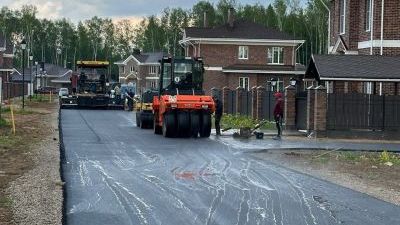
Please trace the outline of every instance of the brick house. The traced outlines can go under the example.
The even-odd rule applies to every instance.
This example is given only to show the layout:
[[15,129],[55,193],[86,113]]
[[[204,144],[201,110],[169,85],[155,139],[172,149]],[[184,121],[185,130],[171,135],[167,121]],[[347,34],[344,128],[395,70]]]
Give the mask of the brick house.
[[[299,46],[304,43],[304,40],[297,40],[290,35],[273,29],[268,28],[253,22],[234,19],[234,12],[231,8],[228,15],[228,23],[221,26],[213,27],[197,27],[191,27],[185,28],[183,38],[180,43],[185,49],[185,55],[192,57],[202,57],[205,64],[205,71],[203,88],[209,94],[212,87],[220,89],[226,86],[233,90],[239,87],[249,90],[255,86],[262,86],[266,87],[270,90],[275,90],[283,91],[285,86],[289,85],[290,78],[295,77],[300,80],[304,77],[305,69],[303,66],[296,64],[296,52]],[[272,87],[270,81],[272,77],[278,80],[276,87]]]
[[[342,56],[332,57],[331,66],[345,66],[335,64],[341,60],[337,57],[344,57],[343,63],[347,58],[352,60],[346,63],[347,68],[353,67],[358,69],[360,60],[381,60],[381,58],[372,56],[368,57],[348,57],[343,55],[375,55],[400,57],[400,1],[396,0],[332,0],[330,8],[331,9],[330,28],[331,32],[330,41],[329,54],[336,54]],[[378,69],[375,74],[365,77],[363,73],[350,69],[355,74],[347,74],[346,78],[341,74],[329,74],[329,79],[326,75],[320,76],[318,69],[321,62],[325,66],[326,59],[329,61],[328,56],[312,56],[309,67],[306,73],[306,80],[316,80],[327,87],[327,92],[342,92],[346,93],[356,91],[360,93],[385,95],[392,95],[399,94],[399,84],[400,74],[387,74],[386,65],[384,60],[380,63],[373,63]]]
[[142,53],[132,54],[124,60],[113,63],[119,66],[119,83],[124,84],[128,84],[130,83],[136,86],[136,94],[140,94],[149,89],[156,89],[158,86],[159,75],[158,75],[160,67],[160,61],[165,54],[162,52],[156,52],[152,53]]
[[1,84],[0,102],[4,99],[8,98],[6,85],[9,83],[10,78],[10,74],[14,71],[13,66],[14,51],[14,47],[10,40],[6,38],[6,37],[1,31],[0,33],[0,86]]

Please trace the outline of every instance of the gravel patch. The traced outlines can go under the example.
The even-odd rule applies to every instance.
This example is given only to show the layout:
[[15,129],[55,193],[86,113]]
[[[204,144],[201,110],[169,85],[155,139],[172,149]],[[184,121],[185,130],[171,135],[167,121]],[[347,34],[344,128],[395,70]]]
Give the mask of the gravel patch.
[[33,225],[58,224],[62,224],[62,206],[63,202],[62,183],[60,176],[60,156],[58,132],[58,112],[54,111],[44,122],[51,123],[51,134],[43,140],[29,153],[28,157],[31,157],[35,165],[33,169],[29,171],[11,183],[7,191],[12,200],[12,207],[14,220],[16,224]]

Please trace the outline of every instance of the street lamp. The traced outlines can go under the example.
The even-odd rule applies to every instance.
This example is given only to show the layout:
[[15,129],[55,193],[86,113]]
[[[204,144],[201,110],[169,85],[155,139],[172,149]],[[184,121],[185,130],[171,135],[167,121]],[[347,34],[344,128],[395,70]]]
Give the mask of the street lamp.
[[276,88],[277,83],[277,79],[273,77],[273,78],[270,79],[271,84],[272,86],[272,90],[270,91],[274,91],[275,86]]
[[30,101],[31,99],[31,97],[33,93],[31,92],[33,91],[32,87],[33,89],[32,85],[33,87],[32,80],[32,67],[33,55],[29,55],[29,63],[28,63],[30,70],[30,78],[29,82],[30,84],[30,88],[28,89],[29,95]]
[[36,70],[34,80],[34,91],[35,89],[37,93],[37,84],[38,70],[38,61],[35,61]]
[[26,43],[25,38],[23,41],[22,39],[21,45],[23,57],[22,55],[22,70],[23,74],[22,83],[23,84],[22,87],[22,109],[24,109],[25,101],[25,57]]
[[295,86],[297,82],[297,81],[293,76],[290,80],[290,84],[291,86]]

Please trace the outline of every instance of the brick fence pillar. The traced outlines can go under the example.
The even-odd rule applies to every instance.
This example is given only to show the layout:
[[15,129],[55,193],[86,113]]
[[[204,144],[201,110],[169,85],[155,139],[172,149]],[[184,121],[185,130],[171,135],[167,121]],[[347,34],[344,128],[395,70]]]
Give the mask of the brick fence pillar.
[[251,89],[252,97],[252,117],[253,119],[257,119],[257,87],[255,86]]
[[314,117],[314,126],[315,136],[319,138],[320,137],[326,137],[327,133],[326,134],[327,120],[327,97],[326,88],[323,86],[319,86],[315,88],[315,92]]
[[229,94],[230,90],[228,87],[223,87],[222,91],[222,95],[223,109],[223,113],[227,113],[230,111],[228,110],[229,104],[231,104],[228,98],[229,98]]
[[241,114],[242,109],[242,105],[243,97],[244,88],[240,87],[237,87],[236,90],[236,108],[235,113],[237,114]]
[[314,116],[315,92],[315,87],[313,86],[311,86],[307,88],[307,126],[307,130],[309,133],[313,131],[314,129]]
[[284,113],[285,129],[288,130],[295,130],[296,128],[296,119],[295,121],[296,115],[296,89],[294,86],[290,85],[285,88]]
[[262,120],[263,118],[263,105],[262,105],[264,100],[266,89],[266,88],[262,86],[258,86],[260,87],[257,87],[257,97],[256,95],[257,101],[257,112],[256,117],[258,120]]

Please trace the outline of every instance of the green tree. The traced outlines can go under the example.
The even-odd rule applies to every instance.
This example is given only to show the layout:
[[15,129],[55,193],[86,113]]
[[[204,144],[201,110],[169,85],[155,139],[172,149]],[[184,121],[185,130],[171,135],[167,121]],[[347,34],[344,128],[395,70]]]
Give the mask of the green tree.
[[208,1],[199,1],[199,2],[195,4],[192,8],[191,18],[192,18],[193,25],[196,27],[202,27],[204,24],[204,14],[205,12],[207,16],[208,26],[211,27],[215,25],[216,17],[216,13],[213,5]]

